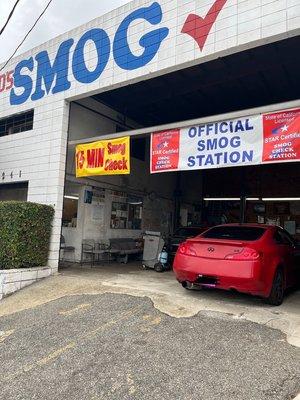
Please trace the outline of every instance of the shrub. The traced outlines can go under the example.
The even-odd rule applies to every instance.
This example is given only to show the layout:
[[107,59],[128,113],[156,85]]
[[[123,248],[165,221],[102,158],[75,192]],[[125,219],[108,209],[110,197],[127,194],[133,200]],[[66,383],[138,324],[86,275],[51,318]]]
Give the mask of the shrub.
[[54,212],[53,207],[34,203],[12,201],[14,202],[0,202],[0,269],[28,268],[47,265],[51,231]]

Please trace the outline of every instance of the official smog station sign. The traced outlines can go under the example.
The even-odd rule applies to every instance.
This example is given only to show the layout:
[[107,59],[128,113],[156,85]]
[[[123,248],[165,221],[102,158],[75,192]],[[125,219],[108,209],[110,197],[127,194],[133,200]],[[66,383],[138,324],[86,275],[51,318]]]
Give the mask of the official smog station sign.
[[186,170],[210,169],[214,168],[265,164],[268,163],[300,161],[300,109],[294,109],[271,114],[251,116],[234,120],[229,120],[161,132],[153,133],[151,141],[151,173]]
[[88,144],[76,145],[76,155],[75,159],[76,165],[76,177],[81,177],[105,175],[119,175],[130,174],[130,137],[124,137],[116,139],[100,141]]

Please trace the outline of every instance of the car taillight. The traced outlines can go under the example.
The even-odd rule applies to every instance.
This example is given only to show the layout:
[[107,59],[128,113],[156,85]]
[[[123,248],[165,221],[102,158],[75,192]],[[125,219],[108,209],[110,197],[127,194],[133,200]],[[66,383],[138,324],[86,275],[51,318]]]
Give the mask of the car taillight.
[[179,253],[184,255],[195,256],[197,255],[196,251],[195,251],[190,243],[186,242],[181,244],[180,243],[179,250],[178,248]]
[[243,248],[240,252],[229,254],[225,256],[225,259],[229,260],[246,261],[254,261],[260,258],[260,254],[255,249],[247,248]]

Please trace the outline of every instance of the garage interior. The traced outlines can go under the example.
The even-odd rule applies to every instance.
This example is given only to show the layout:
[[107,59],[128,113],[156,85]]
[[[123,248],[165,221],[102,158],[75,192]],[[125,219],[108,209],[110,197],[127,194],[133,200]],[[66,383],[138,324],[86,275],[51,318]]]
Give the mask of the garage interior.
[[[67,244],[75,249],[74,254],[64,254],[64,259],[79,262],[82,257],[81,251],[83,240],[93,240],[98,243],[108,243],[111,238],[133,238],[139,240],[145,231],[157,231],[167,236],[173,233],[176,228],[189,225],[206,226],[232,222],[254,222],[279,224],[288,228],[300,240],[300,184],[299,163],[287,163],[272,165],[241,167],[185,172],[174,172],[151,175],[149,171],[150,161],[150,134],[131,138],[131,174],[126,176],[104,176],[75,179],[75,141],[85,140],[94,141],[101,136],[156,126],[189,120],[291,101],[299,99],[300,87],[299,71],[300,65],[300,38],[296,37],[248,50],[174,72],[74,101],[70,105],[69,139],[63,217],[63,235]],[[87,198],[92,191],[93,199]]]

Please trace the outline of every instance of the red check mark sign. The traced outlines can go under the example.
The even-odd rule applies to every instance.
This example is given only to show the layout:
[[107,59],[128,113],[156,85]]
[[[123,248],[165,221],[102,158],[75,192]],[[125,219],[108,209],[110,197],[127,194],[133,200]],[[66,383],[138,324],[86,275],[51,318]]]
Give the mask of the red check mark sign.
[[203,50],[209,34],[221,11],[224,7],[227,1],[228,0],[216,0],[204,18],[197,16],[199,15],[191,14],[189,15],[183,27],[182,32],[187,34],[191,36],[198,44],[201,51]]

